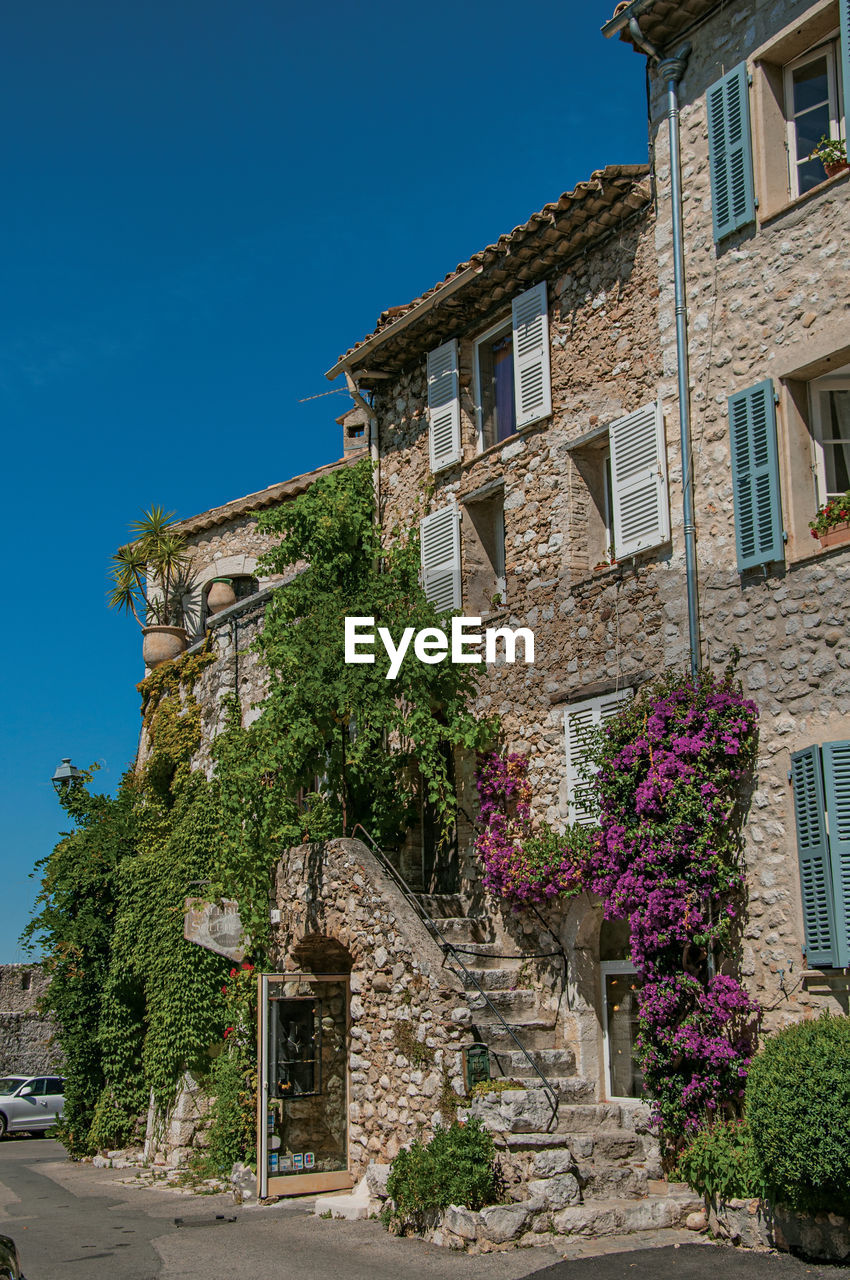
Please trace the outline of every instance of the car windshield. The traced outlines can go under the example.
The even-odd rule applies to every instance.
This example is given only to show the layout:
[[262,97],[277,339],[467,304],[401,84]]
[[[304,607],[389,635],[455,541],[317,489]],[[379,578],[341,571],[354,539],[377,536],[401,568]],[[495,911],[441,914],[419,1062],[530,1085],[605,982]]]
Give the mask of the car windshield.
[[8,1094],[12,1093],[26,1082],[27,1077],[5,1077],[0,1079],[0,1094]]

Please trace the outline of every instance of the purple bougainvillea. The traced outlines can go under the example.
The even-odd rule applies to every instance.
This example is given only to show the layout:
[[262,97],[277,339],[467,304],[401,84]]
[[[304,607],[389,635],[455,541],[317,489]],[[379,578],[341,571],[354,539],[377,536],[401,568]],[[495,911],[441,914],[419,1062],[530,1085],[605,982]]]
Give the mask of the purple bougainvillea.
[[728,674],[720,681],[705,672],[698,681],[670,675],[625,705],[601,732],[595,757],[600,826],[592,831],[533,834],[527,762],[522,756],[486,757],[478,774],[483,830],[477,843],[487,889],[518,906],[588,889],[602,897],[605,917],[629,920],[632,960],[640,974],[638,1056],[658,1126],[672,1142],[739,1103],[755,1041],[759,1008],[722,964],[741,909],[741,796],[752,774],[757,740],[757,711]]
[[542,823],[533,831],[531,816],[532,789],[527,777],[528,759],[517,754],[502,756],[492,752],[481,760],[476,778],[480,802],[480,830],[476,842],[476,852],[482,863],[484,885],[490,892],[517,907],[542,904],[557,898],[580,892],[583,887],[583,862],[589,848],[585,832],[578,830],[559,836]]

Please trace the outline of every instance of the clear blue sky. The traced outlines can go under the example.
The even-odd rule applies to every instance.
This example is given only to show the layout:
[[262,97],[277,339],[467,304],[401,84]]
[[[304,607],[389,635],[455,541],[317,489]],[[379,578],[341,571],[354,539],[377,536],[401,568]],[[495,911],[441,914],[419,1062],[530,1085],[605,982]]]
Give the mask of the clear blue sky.
[[296,4],[288,0],[150,0],[31,0],[8,8],[3,19],[2,147],[0,365],[7,521],[6,616],[2,629],[2,844],[0,848],[0,963],[25,958],[17,942],[36,889],[28,872],[52,848],[63,821],[48,778],[63,755],[82,766],[101,761],[101,789],[112,790],[136,750],[141,641],[134,622],[106,610],[106,567],[130,520],[153,502],[187,516],[334,459],[340,454],[336,417],[348,404],[344,395],[298,403],[330,388],[323,376],[338,354],[371,329],[381,309],[407,301],[600,166],[646,160],[644,61],[599,31],[615,0],[548,0],[523,8],[502,0]]

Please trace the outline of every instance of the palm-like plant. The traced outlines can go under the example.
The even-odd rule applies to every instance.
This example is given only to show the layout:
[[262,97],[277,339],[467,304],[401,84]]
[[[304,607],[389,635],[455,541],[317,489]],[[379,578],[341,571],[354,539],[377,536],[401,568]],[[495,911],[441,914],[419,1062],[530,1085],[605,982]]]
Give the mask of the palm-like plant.
[[131,525],[130,530],[133,540],[118,550],[111,562],[112,589],[109,596],[109,607],[131,612],[142,629],[151,624],[179,626],[185,624],[183,598],[189,586],[188,572],[190,561],[184,536],[175,530],[175,513],[166,513],[162,507],[153,506]]

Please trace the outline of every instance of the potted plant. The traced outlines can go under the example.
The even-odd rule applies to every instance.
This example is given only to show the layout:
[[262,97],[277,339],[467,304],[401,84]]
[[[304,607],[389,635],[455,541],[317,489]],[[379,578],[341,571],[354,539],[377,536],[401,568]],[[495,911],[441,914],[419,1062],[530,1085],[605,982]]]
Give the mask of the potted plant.
[[832,139],[824,134],[808,158],[820,160],[824,167],[827,177],[831,177],[848,168],[845,140],[841,139]]
[[812,532],[812,537],[820,540],[821,546],[825,548],[850,542],[850,489],[842,496],[829,499],[818,511],[815,518],[809,525]]
[[132,612],[144,635],[143,654],[146,665],[152,668],[180,654],[187,646],[186,619],[184,597],[189,588],[188,569],[190,561],[184,537],[175,529],[174,513],[165,513],[161,507],[154,506],[130,526],[132,541],[124,546],[112,557],[110,607]]

